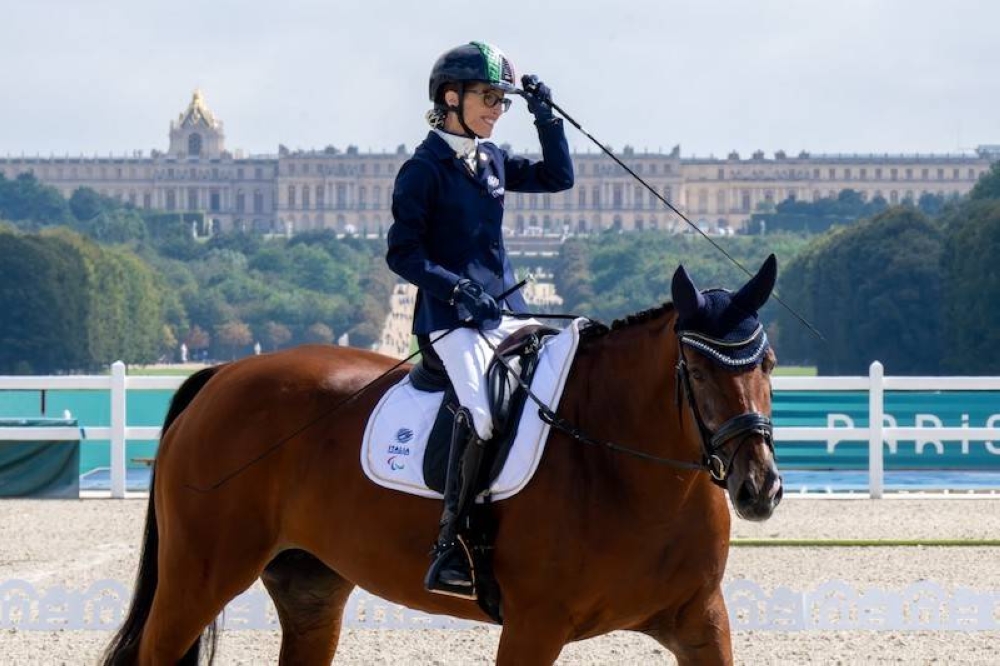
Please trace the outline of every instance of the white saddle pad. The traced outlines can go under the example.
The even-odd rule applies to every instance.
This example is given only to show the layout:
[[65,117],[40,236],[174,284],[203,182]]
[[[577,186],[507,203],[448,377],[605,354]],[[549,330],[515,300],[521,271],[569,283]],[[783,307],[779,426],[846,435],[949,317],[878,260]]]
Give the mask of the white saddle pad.
[[[429,436],[443,399],[443,392],[426,392],[415,389],[407,377],[387,391],[373,411],[367,424],[361,449],[361,464],[367,476],[380,486],[429,498],[442,498],[441,494],[427,487],[423,477],[423,462]],[[517,434],[503,469],[489,491],[493,500],[501,500],[513,496],[527,484],[535,471],[543,452],[550,426],[539,418],[537,405],[528,397]],[[579,332],[586,319],[577,319],[559,334],[545,339],[531,387],[533,392],[546,404],[555,409],[561,396],[579,341]]]

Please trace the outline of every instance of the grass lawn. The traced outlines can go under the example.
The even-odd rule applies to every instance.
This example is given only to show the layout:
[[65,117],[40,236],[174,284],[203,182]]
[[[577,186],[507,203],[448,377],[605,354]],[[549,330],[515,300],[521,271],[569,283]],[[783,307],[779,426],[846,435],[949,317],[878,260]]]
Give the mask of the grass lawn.
[[779,376],[817,376],[817,371],[815,366],[782,366],[779,362],[774,371],[774,375]]

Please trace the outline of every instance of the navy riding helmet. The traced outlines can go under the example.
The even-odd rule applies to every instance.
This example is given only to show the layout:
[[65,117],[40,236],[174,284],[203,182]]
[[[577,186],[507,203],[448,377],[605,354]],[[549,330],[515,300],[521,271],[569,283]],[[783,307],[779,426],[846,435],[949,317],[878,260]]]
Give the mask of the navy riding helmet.
[[436,104],[443,104],[443,86],[448,83],[455,83],[461,86],[466,82],[481,81],[507,93],[517,93],[514,67],[508,58],[495,46],[482,42],[471,42],[451,49],[441,55],[433,65],[429,80],[429,99]]

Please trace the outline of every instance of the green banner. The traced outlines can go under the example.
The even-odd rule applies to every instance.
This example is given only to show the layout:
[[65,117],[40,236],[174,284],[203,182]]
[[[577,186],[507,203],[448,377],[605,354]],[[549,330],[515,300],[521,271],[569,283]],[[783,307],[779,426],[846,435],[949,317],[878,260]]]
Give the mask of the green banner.
[[[41,441],[18,441],[0,440],[0,497],[51,498],[79,498],[79,471],[80,449],[79,440]],[[76,419],[0,419],[0,427],[78,427]]]

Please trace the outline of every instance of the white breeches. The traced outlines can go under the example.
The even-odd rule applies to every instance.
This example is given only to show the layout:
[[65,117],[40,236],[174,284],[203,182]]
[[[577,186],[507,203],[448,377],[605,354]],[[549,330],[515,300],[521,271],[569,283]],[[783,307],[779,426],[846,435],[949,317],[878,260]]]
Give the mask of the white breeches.
[[[471,412],[477,434],[481,439],[488,440],[493,434],[493,424],[486,387],[486,374],[488,366],[494,355],[492,349],[482,336],[486,337],[493,346],[499,345],[501,341],[523,326],[540,324],[535,319],[520,319],[504,316],[498,328],[482,332],[473,328],[457,328],[432,345],[442,361],[455,390],[459,403]],[[430,339],[434,340],[447,331],[441,330],[430,333]]]

